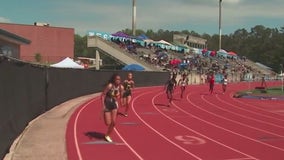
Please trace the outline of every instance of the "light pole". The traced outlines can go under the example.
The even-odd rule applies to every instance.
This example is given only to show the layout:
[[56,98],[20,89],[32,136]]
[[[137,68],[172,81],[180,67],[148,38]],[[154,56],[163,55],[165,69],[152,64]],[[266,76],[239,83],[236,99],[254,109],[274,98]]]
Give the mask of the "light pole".
[[222,33],[221,26],[222,22],[221,24],[222,19],[221,21],[222,17],[222,0],[219,0],[219,51],[222,49],[221,42],[222,37],[221,39]]
[[132,8],[132,33],[134,37],[136,34],[136,0],[132,0],[133,7]]
[[284,77],[283,72],[283,64],[280,64],[281,69],[280,74],[281,78],[281,82],[282,94],[284,89],[283,82],[283,75]]

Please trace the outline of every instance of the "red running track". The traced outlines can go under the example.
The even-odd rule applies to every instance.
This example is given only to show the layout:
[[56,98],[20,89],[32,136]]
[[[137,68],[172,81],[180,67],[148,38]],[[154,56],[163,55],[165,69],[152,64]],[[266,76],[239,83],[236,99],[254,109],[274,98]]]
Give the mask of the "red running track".
[[[136,159],[155,160],[159,159],[168,160],[183,160],[187,159],[191,160],[254,160],[258,159],[269,160],[284,160],[284,100],[274,100],[238,99],[233,98],[233,93],[239,90],[247,90],[254,87],[259,84],[253,83],[240,83],[236,84],[230,84],[226,94],[221,94],[221,85],[215,85],[215,94],[209,94],[207,85],[188,86],[184,98],[180,98],[179,87],[175,91],[173,104],[167,108],[167,100],[164,92],[163,87],[139,88],[134,90],[134,95],[131,105],[131,110],[128,117],[118,117],[115,131],[112,136],[114,143],[106,143],[103,138],[106,130],[101,114],[101,103],[99,97],[93,99],[79,107],[73,114],[69,121],[66,134],[68,160],[111,160],[115,159],[132,160]],[[278,84],[270,83],[270,86]]]

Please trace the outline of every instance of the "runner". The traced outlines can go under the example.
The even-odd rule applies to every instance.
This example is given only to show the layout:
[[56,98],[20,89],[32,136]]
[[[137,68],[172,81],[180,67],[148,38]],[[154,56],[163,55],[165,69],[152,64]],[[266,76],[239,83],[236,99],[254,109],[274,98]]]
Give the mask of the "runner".
[[133,79],[133,75],[132,73],[128,73],[127,75],[127,79],[125,80],[123,84],[125,92],[124,93],[122,97],[122,103],[124,107],[125,105],[125,111],[123,115],[126,117],[128,116],[128,112],[130,104],[130,102],[132,98],[132,92],[131,92],[134,87],[134,83],[135,83]]
[[212,95],[214,88],[215,78],[214,77],[214,73],[211,73],[210,77],[209,75],[209,91]]
[[226,91],[226,90],[228,82],[227,75],[224,75],[224,76],[222,80],[222,85],[223,95]]
[[112,142],[110,135],[114,129],[117,116],[118,104],[119,104],[118,100],[120,100],[120,97],[123,91],[123,87],[121,84],[121,80],[119,75],[115,74],[114,74],[108,82],[108,83],[102,93],[101,98],[101,99],[103,106],[104,119],[105,123],[108,128],[106,133],[105,136],[105,140],[109,142]]
[[177,84],[176,77],[176,75],[173,75],[172,78],[167,81],[165,85],[166,89],[167,99],[168,97],[169,103],[168,105],[169,107],[172,102],[173,96],[173,92]]
[[186,85],[188,85],[188,81],[189,81],[187,77],[187,74],[185,73],[184,72],[181,79],[179,79],[178,85],[179,85],[181,89],[181,93],[180,97],[183,98],[183,95],[186,88]]

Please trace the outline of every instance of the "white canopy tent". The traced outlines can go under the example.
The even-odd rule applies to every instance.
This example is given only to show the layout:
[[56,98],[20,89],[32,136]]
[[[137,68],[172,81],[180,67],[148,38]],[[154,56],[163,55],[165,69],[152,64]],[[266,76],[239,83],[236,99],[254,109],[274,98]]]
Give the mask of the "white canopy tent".
[[82,69],[85,67],[81,65],[80,65],[73,61],[74,60],[70,58],[68,57],[59,62],[55,64],[50,65],[51,67],[62,68],[73,68]]
[[156,43],[164,44],[167,45],[171,46],[172,44],[164,40],[159,40],[161,41],[156,41]]

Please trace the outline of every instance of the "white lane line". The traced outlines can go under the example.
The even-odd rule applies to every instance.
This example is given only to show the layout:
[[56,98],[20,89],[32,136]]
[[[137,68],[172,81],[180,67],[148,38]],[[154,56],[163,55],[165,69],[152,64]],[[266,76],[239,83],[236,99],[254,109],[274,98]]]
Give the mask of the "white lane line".
[[[256,158],[240,151],[224,144],[213,139],[203,134],[201,134],[201,133],[190,128],[177,121],[173,119],[167,115],[161,112],[154,103],[154,98],[155,98],[160,95],[163,93],[161,93],[157,95],[152,99],[152,103],[157,111],[159,112],[164,116],[173,122],[190,131],[203,137],[208,139],[213,142],[215,142],[215,143],[220,145],[233,151],[246,156],[250,158],[251,159],[256,159]],[[183,110],[174,103],[172,104],[178,109],[185,113],[184,110]],[[199,120],[198,118],[192,115],[192,117],[197,119]],[[188,114],[187,112],[186,114]]]
[[74,140],[77,153],[78,159],[81,160],[82,160],[82,155],[79,147],[77,135],[77,130],[78,120],[81,113],[89,104],[99,99],[100,98],[95,97],[97,98],[95,98],[83,105],[83,106],[78,112],[76,115],[74,123],[73,131],[74,133]]
[[[200,118],[189,113],[185,111],[183,112],[198,119],[201,121],[202,121],[217,128],[218,128],[231,133],[244,138],[247,139],[248,139],[257,143],[259,143],[266,146],[282,151],[284,151],[284,149],[270,145],[271,144],[264,143],[260,141],[258,141],[252,138],[240,134],[230,130],[217,125],[208,121],[206,121]],[[197,108],[201,108],[197,106],[199,105],[196,105],[190,101],[189,96],[188,94],[187,99],[187,101],[191,104]]]
[[[236,105],[231,104],[223,100],[217,95],[216,96],[219,101],[224,103],[228,105],[238,109],[239,110],[243,110],[243,111],[251,113],[262,117],[266,117],[267,118],[276,120],[284,122],[284,120],[273,117],[258,113],[259,112],[250,111],[252,110],[245,109]],[[282,125],[281,128],[284,128]],[[276,126],[278,126],[277,124]]]
[[[226,120],[240,125],[243,126],[253,129],[263,132],[270,134],[275,136],[282,137],[284,138],[284,136],[282,135],[277,134],[269,131],[257,128],[250,125],[247,125],[234,120],[229,119],[223,116],[221,116],[212,112],[205,110],[206,109],[198,108],[201,110],[208,113],[220,118]],[[210,102],[203,97],[205,96],[201,96],[202,100],[203,100],[207,103],[213,106],[215,106],[215,108],[221,108],[216,105]],[[241,116],[240,114],[241,117],[249,119],[250,118],[245,117],[247,116]],[[234,114],[235,113],[231,112],[227,111],[230,113]],[[261,121],[261,122],[265,123],[262,121]],[[223,110],[222,108],[221,110]]]
[[143,123],[149,128],[153,131],[158,135],[167,141],[183,151],[188,154],[195,158],[195,159],[202,160],[201,158],[192,153],[188,151],[184,148],[177,144],[171,140],[169,139],[165,136],[155,129],[140,117],[136,111],[133,104],[137,99],[143,95],[150,93],[152,92],[147,92],[145,93],[140,95],[134,98],[132,102],[132,108],[134,113],[141,121]]
[[115,128],[116,129],[114,129],[117,134],[128,148],[141,160],[143,160],[143,158],[130,146],[124,138],[120,135],[119,131]]
[[[74,124],[73,133],[74,131],[74,138],[75,144],[77,155],[79,159],[80,160],[82,160],[82,156],[79,146],[77,135],[77,130],[78,120],[80,115],[85,108],[89,106],[88,105],[94,102],[95,101],[100,100],[100,96],[98,96],[96,97],[85,104],[83,106],[78,112],[75,119]],[[137,92],[139,93],[139,91],[135,90],[134,93]],[[128,148],[131,150],[132,152],[132,148]]]
[[[254,105],[248,104],[250,103],[245,103],[241,101],[236,99],[235,97],[234,99],[232,94],[230,94],[230,98],[234,101],[242,104],[243,105],[244,105],[257,109],[265,112],[268,113],[274,114],[278,116],[283,116],[283,114],[276,113],[268,110],[263,109]],[[279,119],[274,117],[275,118],[272,117],[270,118],[276,119],[282,121],[284,121],[283,119]]]

